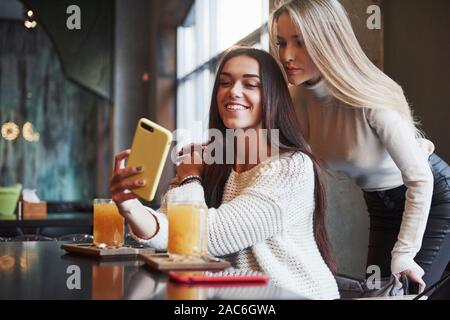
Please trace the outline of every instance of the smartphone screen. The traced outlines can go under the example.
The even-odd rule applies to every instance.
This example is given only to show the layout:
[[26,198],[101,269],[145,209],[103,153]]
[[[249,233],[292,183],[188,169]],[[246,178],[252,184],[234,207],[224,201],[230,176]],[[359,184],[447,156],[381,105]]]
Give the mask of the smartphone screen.
[[209,283],[232,282],[266,282],[270,279],[266,274],[256,271],[239,270],[239,269],[230,268],[222,271],[169,271],[169,278],[177,282],[188,283]]

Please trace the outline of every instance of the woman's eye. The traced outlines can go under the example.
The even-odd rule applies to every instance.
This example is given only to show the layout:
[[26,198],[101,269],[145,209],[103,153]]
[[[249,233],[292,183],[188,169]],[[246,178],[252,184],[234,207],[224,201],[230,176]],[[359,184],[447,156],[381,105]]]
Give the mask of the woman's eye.
[[281,47],[285,45],[283,42],[278,41],[275,43],[277,47]]
[[252,88],[256,88],[259,86],[257,84],[249,83],[245,85],[248,87]]
[[220,81],[219,85],[220,84],[222,86],[226,86],[230,85],[230,82],[226,81]]
[[303,47],[303,45],[302,41],[298,40],[296,42],[299,47]]

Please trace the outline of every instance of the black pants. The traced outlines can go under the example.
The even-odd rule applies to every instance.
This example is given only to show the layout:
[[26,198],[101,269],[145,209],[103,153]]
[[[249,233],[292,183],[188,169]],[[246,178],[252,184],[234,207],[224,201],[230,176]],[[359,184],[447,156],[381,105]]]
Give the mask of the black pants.
[[[447,163],[434,154],[429,159],[434,178],[434,188],[431,206],[421,249],[415,257],[415,262],[423,268],[425,272],[423,279],[427,286],[433,284],[439,280],[450,260],[450,168]],[[404,185],[390,190],[374,192],[363,192],[370,216],[369,250],[368,254],[367,265],[378,265],[381,269],[382,276],[390,276],[390,269],[391,253],[398,236],[405,204],[405,194],[407,189]]]

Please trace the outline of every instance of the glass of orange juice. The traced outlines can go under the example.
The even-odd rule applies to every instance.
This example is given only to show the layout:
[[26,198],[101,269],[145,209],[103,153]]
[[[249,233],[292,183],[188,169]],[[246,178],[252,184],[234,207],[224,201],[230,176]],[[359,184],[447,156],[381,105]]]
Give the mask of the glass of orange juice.
[[125,222],[116,205],[112,199],[94,199],[94,215],[93,228],[94,238],[93,242],[97,245],[105,245],[109,248],[116,248],[121,247],[124,243],[124,228]]
[[201,197],[189,194],[177,195],[169,192],[167,196],[169,232],[168,233],[168,254],[172,257],[197,257],[207,255],[207,207]]

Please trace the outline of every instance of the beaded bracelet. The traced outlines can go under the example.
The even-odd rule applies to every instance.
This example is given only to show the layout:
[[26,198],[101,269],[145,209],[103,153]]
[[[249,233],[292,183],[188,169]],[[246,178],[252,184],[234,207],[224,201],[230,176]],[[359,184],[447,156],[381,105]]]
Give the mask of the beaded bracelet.
[[181,186],[185,184],[189,183],[193,181],[198,181],[200,184],[202,181],[202,180],[200,176],[196,176],[190,175],[191,176],[186,176],[180,183],[179,185]]

